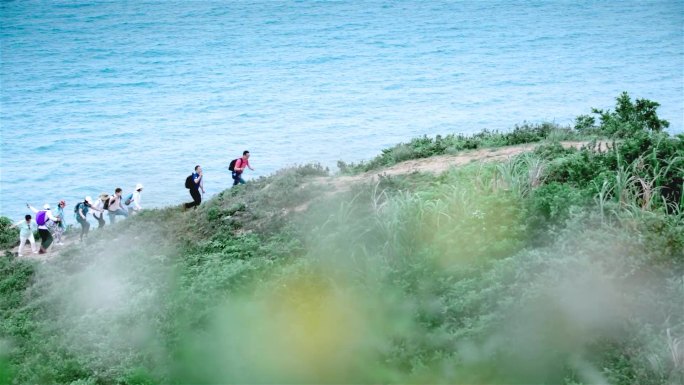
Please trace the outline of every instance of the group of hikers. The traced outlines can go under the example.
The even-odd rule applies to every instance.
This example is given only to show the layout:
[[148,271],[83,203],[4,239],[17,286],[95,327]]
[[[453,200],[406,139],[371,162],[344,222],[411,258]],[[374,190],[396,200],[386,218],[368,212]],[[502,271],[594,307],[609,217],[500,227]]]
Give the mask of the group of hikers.
[[[10,226],[20,229],[20,240],[18,255],[22,257],[25,244],[28,241],[34,254],[45,254],[54,240],[57,245],[63,245],[63,235],[66,228],[66,200],[60,200],[54,211],[47,202],[40,211],[27,203],[26,207],[36,214],[35,222],[30,214],[25,215],[24,219]],[[92,212],[92,216],[98,221],[98,228],[104,227],[106,222],[104,218],[105,211],[110,219],[110,223],[115,223],[117,216],[127,217],[142,210],[140,203],[143,189],[143,184],[137,184],[133,192],[125,198],[122,197],[124,191],[120,188],[116,188],[113,194],[101,193],[95,202],[89,195],[74,206],[74,215],[76,220],[81,226],[80,241],[88,235],[90,227],[87,217],[88,213]],[[37,230],[41,239],[40,248],[36,248],[33,232]]]
[[[202,196],[205,193],[203,181],[203,172],[201,166],[197,165],[194,169],[194,172],[186,178],[185,187],[188,189],[193,201],[184,204],[183,206],[186,210],[197,206],[201,204]],[[246,184],[242,176],[245,169],[248,168],[253,171],[254,170],[249,163],[249,159],[250,155],[249,151],[245,150],[240,158],[233,159],[230,163],[228,169],[232,172],[233,186],[240,184]]]
[[[20,241],[17,256],[22,257],[26,241],[30,242],[32,254],[45,254],[54,241],[58,245],[63,245],[63,235],[66,229],[66,200],[60,200],[54,211],[47,202],[40,211],[27,203],[26,205],[36,216],[34,221],[32,215],[28,214],[20,221],[10,227],[20,229]],[[123,199],[123,190],[117,186],[113,194],[102,193],[94,202],[89,195],[74,206],[74,217],[81,227],[80,238],[81,242],[89,234],[90,224],[86,218],[89,213],[98,221],[98,228],[104,227],[106,223],[104,217],[105,213],[109,216],[111,225],[115,223],[117,216],[127,217],[135,214],[142,210],[140,203],[143,189],[143,185],[138,182],[133,192]],[[200,191],[204,194],[203,174],[201,166],[197,165],[191,175],[186,178],[185,187],[188,188],[193,201],[182,205],[186,210],[200,205],[202,198]],[[229,169],[232,173],[233,185],[245,184],[242,174],[246,168],[254,170],[249,163],[249,151],[244,151],[242,157],[230,161]],[[33,233],[37,230],[41,239],[40,245],[37,249]]]

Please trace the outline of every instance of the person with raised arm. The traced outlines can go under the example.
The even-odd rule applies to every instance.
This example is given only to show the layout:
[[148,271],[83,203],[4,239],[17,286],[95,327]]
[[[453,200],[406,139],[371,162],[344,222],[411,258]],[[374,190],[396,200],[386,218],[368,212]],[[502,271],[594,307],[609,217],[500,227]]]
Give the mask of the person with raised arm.
[[41,243],[39,251],[39,254],[45,254],[48,250],[53,241],[53,238],[48,228],[49,221],[57,222],[57,218],[52,214],[49,203],[44,204],[43,210],[39,210],[27,203],[27,207],[35,213],[36,213],[36,222],[38,226],[38,231],[41,238]]
[[34,232],[37,228],[36,224],[32,220],[32,216],[27,214],[24,219],[10,226],[12,228],[19,228],[20,232],[20,241],[18,251],[18,257],[22,257],[25,244],[27,240],[30,242],[31,250],[33,254],[37,254],[38,252],[35,245]]

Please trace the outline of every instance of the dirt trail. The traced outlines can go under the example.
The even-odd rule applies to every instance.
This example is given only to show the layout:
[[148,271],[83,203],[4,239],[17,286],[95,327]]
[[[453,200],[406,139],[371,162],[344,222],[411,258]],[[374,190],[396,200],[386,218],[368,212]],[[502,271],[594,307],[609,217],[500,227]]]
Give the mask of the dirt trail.
[[[48,252],[44,254],[33,254],[30,247],[30,243],[28,242],[24,245],[23,256],[20,258],[41,261],[46,261],[58,256],[61,251],[70,246],[78,243],[78,232],[80,232],[80,227],[75,234],[71,234],[69,237],[63,236],[63,245],[57,245],[54,241],[48,250]],[[14,256],[18,256],[18,246],[16,246],[11,249],[11,252]],[[35,239],[36,248],[40,248],[40,236]],[[0,252],[3,256],[5,253],[5,249]]]
[[[386,168],[351,176],[336,176],[319,178],[314,182],[327,185],[338,191],[346,189],[352,184],[360,182],[375,181],[380,175],[387,176],[409,174],[415,172],[425,172],[437,174],[443,173],[453,166],[460,166],[475,162],[488,162],[503,161],[525,152],[532,151],[542,143],[531,143],[527,144],[497,148],[486,148],[462,152],[455,155],[444,155],[421,159],[408,160]],[[580,148],[591,143],[586,141],[564,141],[559,143],[565,148]],[[609,142],[601,141],[596,144],[595,150],[602,151],[609,148]]]

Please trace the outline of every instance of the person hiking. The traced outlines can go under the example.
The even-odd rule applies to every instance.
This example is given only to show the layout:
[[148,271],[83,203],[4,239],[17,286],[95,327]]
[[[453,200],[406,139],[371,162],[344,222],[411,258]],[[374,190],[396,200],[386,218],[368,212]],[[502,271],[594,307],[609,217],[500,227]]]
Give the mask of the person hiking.
[[[93,217],[98,221],[98,229],[99,229],[105,226],[106,222],[104,218],[104,212],[108,207],[109,195],[105,193],[101,193],[95,203],[92,207],[94,210],[99,212],[100,214],[92,213]],[[107,207],[104,206],[107,204]]]
[[119,215],[126,217],[128,216],[128,212],[123,208],[122,203],[122,188],[116,188],[114,195],[110,196],[108,201],[107,208],[111,224],[115,223],[116,216]]
[[34,207],[27,203],[27,207],[35,213],[36,213],[36,222],[38,226],[38,231],[41,238],[41,243],[39,251],[39,254],[45,254],[54,240],[48,228],[49,221],[57,222],[57,219],[53,215],[50,209],[50,205],[46,203],[43,207],[43,210],[38,210],[34,208]]
[[84,236],[87,237],[90,228],[90,224],[87,220],[87,215],[90,209],[102,212],[103,210],[98,209],[94,207],[92,200],[90,196],[86,196],[83,202],[78,203],[75,208],[75,215],[77,222],[81,225],[81,229],[80,240],[82,243]]
[[189,176],[186,179],[185,187],[189,189],[189,192],[194,202],[189,202],[184,204],[184,208],[187,209],[200,205],[202,198],[200,191],[201,190],[204,195],[203,175],[202,166],[198,165],[194,168],[194,172]]
[[24,255],[22,253],[27,239],[30,243],[32,254],[36,254],[39,252],[36,248],[34,236],[34,232],[37,228],[36,224],[32,220],[32,215],[25,215],[25,220],[20,221],[12,225],[11,228],[20,228],[20,241],[18,251],[18,257],[22,257]]
[[62,246],[63,246],[62,237],[66,229],[66,219],[64,213],[64,209],[66,206],[66,200],[61,200],[57,205],[55,212],[53,214],[57,219],[56,223],[51,221],[48,225],[48,227],[52,234],[55,240],[56,244]]
[[240,184],[245,184],[244,180],[241,176],[245,168],[248,168],[253,171],[255,170],[250,166],[249,161],[250,154],[249,151],[244,151],[242,157],[234,160],[235,163],[231,162],[231,166],[233,166],[232,173],[232,177],[234,181],[233,186]]
[[141,198],[141,194],[143,189],[143,185],[139,183],[135,186],[134,192],[127,197],[124,201],[125,206],[126,205],[129,215],[138,213],[142,208],[140,205]]

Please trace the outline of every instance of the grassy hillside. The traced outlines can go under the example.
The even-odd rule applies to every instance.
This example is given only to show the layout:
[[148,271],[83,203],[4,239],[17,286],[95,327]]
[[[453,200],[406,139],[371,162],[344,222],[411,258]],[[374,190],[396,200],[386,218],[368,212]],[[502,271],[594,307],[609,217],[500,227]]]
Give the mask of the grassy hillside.
[[[70,249],[51,262],[42,264],[0,256],[0,383],[132,384],[386,382],[512,384],[669,384],[684,381],[684,216],[683,209],[684,137],[661,132],[668,124],[656,116],[657,103],[631,99],[622,94],[614,111],[595,111],[594,116],[580,116],[574,129],[547,125],[518,127],[514,132],[418,139],[387,150],[366,164],[341,166],[346,173],[372,172],[401,161],[480,147],[539,142],[539,148],[502,163],[474,163],[437,175],[416,173],[359,183],[343,189],[319,181],[328,171],[314,165],[285,169],[247,185],[225,191],[196,210],[184,212],[178,207],[145,211],[141,215],[96,233],[89,243]],[[612,144],[607,148],[590,143],[581,150],[561,148],[557,139],[607,137]]]

